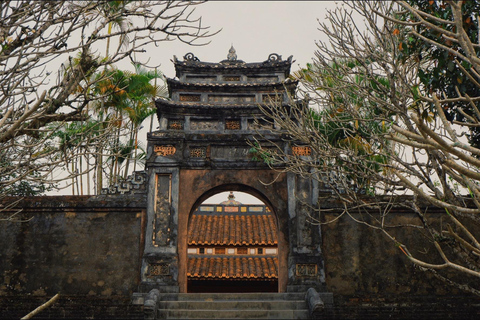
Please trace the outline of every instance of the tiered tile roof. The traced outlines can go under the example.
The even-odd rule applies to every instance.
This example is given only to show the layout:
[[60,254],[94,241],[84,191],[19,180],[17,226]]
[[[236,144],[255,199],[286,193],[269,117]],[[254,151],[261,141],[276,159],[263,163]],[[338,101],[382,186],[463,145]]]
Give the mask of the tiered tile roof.
[[216,215],[212,214],[206,215],[198,215],[194,214],[191,219],[188,235],[188,245],[218,245],[231,246],[266,245],[277,245],[277,231],[274,218],[271,214],[251,215]]
[[219,278],[235,280],[236,279],[274,279],[278,278],[278,259],[270,257],[220,257],[216,258],[210,257],[189,257],[187,276],[192,279],[211,278]]

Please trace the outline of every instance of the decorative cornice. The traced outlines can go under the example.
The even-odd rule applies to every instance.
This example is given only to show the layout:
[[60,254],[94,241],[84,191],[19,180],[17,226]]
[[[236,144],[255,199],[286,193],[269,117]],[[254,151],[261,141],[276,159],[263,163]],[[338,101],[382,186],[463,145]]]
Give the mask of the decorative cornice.
[[[254,110],[258,109],[259,103],[240,104],[228,103],[219,104],[219,103],[195,102],[185,102],[177,101],[162,99],[161,98],[156,100],[157,107],[160,106],[164,106],[178,108],[188,108],[186,109],[193,108],[213,108],[225,110],[229,108],[238,109],[242,108]],[[288,106],[288,103],[282,103],[283,106]],[[259,110],[258,112],[260,115],[261,113]]]
[[115,184],[101,190],[101,194],[105,195],[110,194],[127,194],[146,193],[146,183],[147,175],[145,171],[137,171],[128,176],[126,180]]

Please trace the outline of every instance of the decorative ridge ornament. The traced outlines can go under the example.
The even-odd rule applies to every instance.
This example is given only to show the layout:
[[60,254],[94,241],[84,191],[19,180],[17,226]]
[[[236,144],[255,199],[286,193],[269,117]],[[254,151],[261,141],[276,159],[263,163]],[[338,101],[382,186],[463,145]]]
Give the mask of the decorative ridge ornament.
[[236,51],[233,46],[233,45],[232,43],[230,50],[229,48],[229,52],[227,56],[227,60],[230,61],[236,61],[237,59]]
[[278,54],[274,53],[271,53],[268,57],[268,59],[263,63],[273,63],[282,61],[282,56]]
[[184,58],[184,61],[200,61],[193,53],[189,52],[190,53],[185,54],[183,58]]
[[245,65],[245,62],[241,60],[238,60],[237,57],[236,51],[232,44],[229,50],[229,52],[227,56],[227,59],[220,61],[221,64],[226,65],[230,65],[234,66],[241,65]]
[[133,194],[146,193],[147,189],[147,175],[146,171],[135,171],[127,177],[127,179],[111,185],[107,188],[101,188],[101,195],[118,194]]
[[226,59],[223,60],[218,63],[210,62],[203,62],[191,52],[186,53],[183,57],[183,61],[180,61],[174,54],[172,62],[179,68],[185,67],[198,66],[198,67],[215,69],[218,68],[235,68],[239,67],[244,68],[257,68],[263,66],[280,67],[284,66],[286,67],[294,62],[293,56],[289,56],[286,60],[282,60],[282,56],[276,53],[272,53],[268,56],[267,60],[260,62],[247,63],[237,58],[236,50],[232,44],[230,48]]
[[242,205],[242,203],[238,201],[235,200],[235,195],[234,197],[233,191],[230,191],[230,194],[228,196],[228,200],[226,201],[221,202],[220,205],[231,206],[237,206]]

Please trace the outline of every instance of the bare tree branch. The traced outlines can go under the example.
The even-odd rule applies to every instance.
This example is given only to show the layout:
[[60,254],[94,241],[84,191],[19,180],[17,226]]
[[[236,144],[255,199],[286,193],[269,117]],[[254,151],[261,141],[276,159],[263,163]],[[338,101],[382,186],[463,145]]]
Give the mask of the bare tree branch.
[[[420,78],[422,72],[437,63],[431,55],[421,57],[413,48],[405,48],[411,43],[428,46],[445,53],[448,62],[465,74],[462,79],[480,90],[478,78],[480,67],[479,48],[466,31],[464,7],[460,2],[448,1],[438,3],[451,11],[451,20],[422,10],[410,1],[387,2],[369,1],[346,1],[342,6],[328,13],[327,23],[321,23],[319,29],[329,40],[318,43],[313,63],[293,75],[301,84],[298,94],[303,100],[290,99],[289,105],[272,103],[262,109],[291,144],[292,149],[271,151],[257,142],[252,145],[275,170],[292,172],[318,180],[323,191],[332,193],[342,202],[336,216],[319,202],[317,210],[334,218],[316,223],[332,223],[346,216],[361,224],[381,232],[417,266],[435,273],[436,277],[450,284],[477,295],[479,290],[465,283],[469,277],[480,278],[480,235],[475,226],[480,222],[480,148],[466,139],[471,130],[480,124],[480,95],[472,96],[456,87],[456,96],[446,93],[440,88],[435,91],[427,89]],[[406,244],[410,240],[397,237],[397,228],[410,228],[427,239],[437,257],[421,258],[410,253],[416,251]],[[411,222],[398,223],[392,207],[406,208],[416,215]],[[455,121],[447,113],[453,104],[464,117],[465,121]],[[293,147],[308,148],[309,152],[299,154]],[[428,207],[435,208],[435,214],[429,213]],[[429,38],[425,30],[437,35]],[[461,277],[450,277],[451,272]]]

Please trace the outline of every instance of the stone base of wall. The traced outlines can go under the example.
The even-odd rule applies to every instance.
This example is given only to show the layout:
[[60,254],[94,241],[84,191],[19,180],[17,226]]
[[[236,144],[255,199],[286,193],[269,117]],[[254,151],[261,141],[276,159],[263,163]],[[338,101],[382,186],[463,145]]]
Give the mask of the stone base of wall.
[[[143,306],[131,305],[131,297],[119,296],[113,296],[105,298],[82,296],[61,296],[53,305],[37,314],[33,319],[115,319],[119,320],[126,319],[143,319]],[[19,319],[32,311],[47,301],[49,298],[27,296],[0,296],[0,319]]]
[[[394,298],[378,297],[362,298],[342,296],[334,296],[335,306],[328,314],[322,313],[313,319],[369,319],[376,320],[393,319],[397,320],[416,319],[428,320],[453,319],[460,319],[475,320],[480,318],[480,299],[469,297],[408,297]],[[54,304],[34,317],[34,319],[115,319],[119,320],[128,319],[143,319],[143,305],[131,305],[131,298],[123,296],[113,296],[105,298],[82,296],[61,296]],[[1,296],[0,301],[0,319],[19,319],[50,299],[46,297],[18,296]]]
[[[480,318],[480,298],[475,298],[471,296],[439,297],[425,296],[421,297],[417,296],[405,297],[366,297],[358,298],[356,297],[334,296],[335,305],[332,313],[326,318],[337,319],[369,319],[376,320],[393,319],[397,320],[412,319],[432,320],[451,319],[462,319],[472,320]],[[319,316],[317,318],[325,319],[325,315]]]

